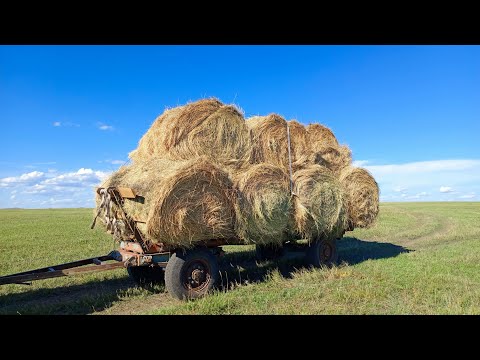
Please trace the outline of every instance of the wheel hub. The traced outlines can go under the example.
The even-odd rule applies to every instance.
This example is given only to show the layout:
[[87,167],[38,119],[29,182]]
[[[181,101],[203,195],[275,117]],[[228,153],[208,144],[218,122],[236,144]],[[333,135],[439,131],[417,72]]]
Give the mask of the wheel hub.
[[324,260],[328,261],[331,258],[332,254],[332,248],[330,244],[327,243],[326,242],[322,248],[322,254],[321,254]]
[[186,273],[187,276],[185,284],[187,288],[194,290],[199,291],[208,285],[210,277],[208,267],[200,261],[196,261],[188,266]]
[[201,269],[197,269],[193,270],[191,278],[192,278],[192,280],[195,284],[199,284],[205,280],[205,275],[204,271],[200,270]]

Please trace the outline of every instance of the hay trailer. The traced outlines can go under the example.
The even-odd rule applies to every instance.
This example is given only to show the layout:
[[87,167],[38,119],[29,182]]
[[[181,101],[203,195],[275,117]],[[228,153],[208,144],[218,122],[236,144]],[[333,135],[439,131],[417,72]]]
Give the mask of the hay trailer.
[[[174,297],[180,299],[190,299],[202,297],[219,282],[219,273],[218,257],[223,256],[222,245],[241,245],[240,239],[213,239],[199,243],[196,247],[189,249],[174,248],[162,243],[154,244],[145,241],[137,226],[139,221],[129,216],[123,208],[124,200],[137,196],[131,188],[124,188],[110,187],[105,189],[98,188],[97,193],[103,192],[109,195],[109,199],[119,207],[122,220],[128,227],[130,231],[130,237],[120,241],[119,248],[105,255],[42,268],[0,277],[0,285],[11,284],[20,284],[29,285],[30,281],[117,269],[122,267],[126,268],[129,275],[138,285],[145,286],[164,282],[167,290]],[[306,249],[307,260],[309,264],[318,267],[334,263],[337,258],[336,241],[332,240],[319,240],[311,243]],[[257,257],[261,260],[273,258],[279,255],[281,249],[257,245],[256,251]]]

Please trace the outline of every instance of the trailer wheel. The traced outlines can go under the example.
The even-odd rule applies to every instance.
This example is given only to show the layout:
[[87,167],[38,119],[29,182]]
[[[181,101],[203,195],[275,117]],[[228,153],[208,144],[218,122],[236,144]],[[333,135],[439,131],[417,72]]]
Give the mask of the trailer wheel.
[[337,263],[338,258],[338,254],[336,244],[336,239],[326,240],[317,240],[310,244],[310,245],[307,249],[307,263],[316,267],[327,266],[329,267]]
[[142,287],[147,287],[151,286],[155,284],[162,284],[165,280],[164,271],[161,267],[141,266],[131,266],[126,268],[129,275],[134,281],[138,285]]
[[277,258],[283,255],[284,253],[284,249],[285,248],[272,245],[259,245],[257,244],[255,249],[256,255],[257,260],[261,261],[272,260]]
[[216,257],[208,249],[194,249],[184,252],[178,251],[170,257],[165,270],[165,283],[167,291],[173,296],[181,300],[186,299],[193,299],[201,297],[208,293],[218,281],[219,273],[218,265]]

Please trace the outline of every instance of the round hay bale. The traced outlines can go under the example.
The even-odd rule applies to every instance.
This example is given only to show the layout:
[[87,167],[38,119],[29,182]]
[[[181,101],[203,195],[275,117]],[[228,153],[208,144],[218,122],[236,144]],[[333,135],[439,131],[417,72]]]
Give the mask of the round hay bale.
[[293,163],[297,161],[303,157],[311,153],[311,148],[309,144],[309,137],[307,132],[305,126],[295,120],[289,120],[288,125],[290,130],[291,150]]
[[[133,189],[138,196],[136,199],[125,199],[123,206],[128,215],[145,221],[148,217],[152,202],[152,195],[155,188],[168,176],[178,168],[183,166],[186,162],[174,162],[166,159],[158,158],[154,158],[145,161],[135,162],[129,165],[120,167],[116,172],[112,173],[102,185],[104,188],[112,186],[129,187]],[[100,202],[100,198],[97,193],[96,198],[96,205],[98,209]]]
[[306,128],[309,138],[309,142],[311,149],[315,152],[320,150],[324,146],[329,146],[338,147],[339,145],[337,140],[335,136],[332,131],[328,128],[318,123],[309,124]]
[[152,200],[147,221],[147,235],[152,241],[161,242],[173,246],[186,248],[191,247],[200,241],[204,240],[224,238],[228,239],[235,236],[234,227],[235,215],[232,198],[233,193],[232,184],[227,173],[215,166],[204,156],[184,163],[172,171],[155,186],[150,196]]
[[162,152],[165,156],[165,150],[160,145],[160,140],[163,136],[161,125],[164,121],[168,123],[174,121],[183,110],[184,106],[181,106],[165,110],[164,113],[157,117],[150,127],[140,140],[137,149],[136,149],[129,153],[129,158],[135,162],[145,161],[152,158],[152,156],[158,157],[162,157]]
[[287,123],[284,118],[276,114],[271,114],[267,116],[258,116],[252,117],[246,120],[246,126],[251,130],[252,143],[250,163],[255,164],[259,164],[264,163],[280,167],[284,169],[288,168],[288,150],[287,127]]
[[293,203],[294,215],[293,217],[294,223],[292,227],[296,233],[303,237],[311,240],[319,238],[335,238],[341,236],[346,226],[346,213],[344,196],[341,185],[333,173],[326,168],[319,165],[312,165],[307,168],[298,171],[293,175],[295,196]]
[[255,164],[242,173],[236,174],[234,181],[234,187],[237,191],[235,206],[236,218],[236,232],[240,239],[247,243],[262,244],[271,244],[280,245],[288,239],[286,231],[291,213],[291,199],[289,185],[289,179],[287,175],[281,168],[267,164]]
[[355,227],[365,228],[371,226],[376,220],[379,210],[379,188],[377,183],[371,174],[365,169],[350,166],[342,171],[340,175],[340,179],[346,195],[347,201],[347,210],[349,223],[349,227],[353,229]]
[[168,110],[158,118],[140,141],[137,151],[132,152],[131,157],[137,161],[154,156],[165,157],[174,160],[187,160],[193,157],[206,156],[213,161],[228,165],[233,165],[246,160],[250,152],[251,142],[250,134],[242,115],[235,106],[224,105],[216,99],[204,99],[180,107]]
[[352,158],[351,151],[348,146],[344,145],[340,146],[332,146],[326,145],[321,147],[317,148],[318,151],[314,152],[310,157],[311,163],[316,164],[327,167],[330,170],[337,174],[339,174],[341,171],[352,163]]

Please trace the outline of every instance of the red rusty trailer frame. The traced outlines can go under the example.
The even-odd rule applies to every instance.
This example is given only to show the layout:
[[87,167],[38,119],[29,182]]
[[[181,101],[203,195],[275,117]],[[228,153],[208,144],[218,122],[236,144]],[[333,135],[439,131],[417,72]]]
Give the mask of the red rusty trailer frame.
[[[128,226],[130,235],[128,239],[121,240],[119,248],[106,255],[65,263],[0,277],[0,285],[13,284],[20,284],[29,285],[29,281],[39,280],[95,272],[117,269],[122,267],[126,268],[130,276],[142,286],[153,282],[164,281],[167,289],[173,296],[180,299],[191,298],[197,298],[205,295],[218,281],[219,274],[217,257],[223,255],[222,245],[237,245],[242,243],[238,238],[224,239],[215,239],[199,242],[195,248],[191,249],[172,248],[162,243],[155,244],[146,242],[136,224],[142,220],[133,218],[126,213],[123,207],[125,199],[137,199],[135,191],[129,188],[110,187],[97,189],[98,194],[108,195],[120,211],[121,220]],[[337,257],[336,239],[318,239],[310,244],[307,249],[307,258],[309,263],[315,266],[329,265],[335,262]],[[272,249],[264,249],[266,252],[260,253],[260,257],[267,257],[271,255]],[[94,228],[96,216],[90,228]]]

